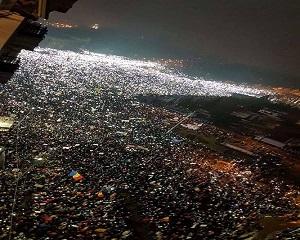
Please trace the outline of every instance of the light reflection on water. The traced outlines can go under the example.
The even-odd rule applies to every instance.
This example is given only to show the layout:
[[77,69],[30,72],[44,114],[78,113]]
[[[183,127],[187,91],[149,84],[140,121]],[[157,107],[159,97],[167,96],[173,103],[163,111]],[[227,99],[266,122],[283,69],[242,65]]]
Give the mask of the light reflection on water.
[[135,60],[123,57],[110,55],[98,54],[85,51],[81,53],[49,49],[37,48],[35,52],[23,51],[20,55],[21,61],[21,65],[20,69],[15,76],[14,80],[21,78],[23,74],[30,76],[30,81],[34,81],[37,83],[52,83],[59,82],[75,88],[83,88],[91,83],[97,82],[104,87],[116,87],[125,95],[145,95],[149,94],[166,95],[187,95],[210,96],[230,96],[235,93],[258,97],[268,95],[272,95],[272,92],[266,90],[248,86],[214,81],[209,81],[202,78],[191,78],[177,71],[171,70],[164,65],[157,62]]

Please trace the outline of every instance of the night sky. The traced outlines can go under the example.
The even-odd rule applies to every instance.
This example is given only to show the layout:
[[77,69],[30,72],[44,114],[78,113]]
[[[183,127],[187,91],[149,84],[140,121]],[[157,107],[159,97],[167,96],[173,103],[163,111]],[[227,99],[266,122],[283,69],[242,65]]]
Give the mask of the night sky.
[[81,26],[86,26],[97,23],[104,28],[110,28],[131,33],[144,38],[161,38],[166,44],[183,51],[191,52],[199,57],[208,56],[216,57],[227,63],[236,63],[284,72],[300,77],[300,0],[294,0],[178,0],[79,0],[67,14],[52,13],[50,20],[62,20],[77,24]]

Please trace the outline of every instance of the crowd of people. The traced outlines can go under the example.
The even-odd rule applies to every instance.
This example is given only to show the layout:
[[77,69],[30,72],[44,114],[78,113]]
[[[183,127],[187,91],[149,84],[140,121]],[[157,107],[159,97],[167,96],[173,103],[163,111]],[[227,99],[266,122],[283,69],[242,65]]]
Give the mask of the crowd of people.
[[[142,104],[134,97],[125,95],[119,88],[93,81],[64,80],[63,66],[52,71],[61,71],[61,79],[51,79],[49,75],[35,77],[35,73],[23,67],[10,84],[1,87],[1,114],[14,117],[16,122],[11,132],[0,134],[0,143],[6,147],[7,152],[5,169],[0,172],[1,201],[0,210],[0,238],[9,239],[199,239],[236,239],[243,234],[262,230],[260,220],[264,215],[288,216],[289,221],[297,221],[298,211],[294,199],[299,195],[299,188],[273,176],[260,175],[259,163],[254,170],[241,159],[230,159],[212,152],[199,144],[169,131],[169,126],[166,122],[170,116],[167,111]],[[292,230],[277,236],[296,236],[297,232]],[[219,161],[231,167],[222,167]],[[184,117],[177,113],[179,120]]]

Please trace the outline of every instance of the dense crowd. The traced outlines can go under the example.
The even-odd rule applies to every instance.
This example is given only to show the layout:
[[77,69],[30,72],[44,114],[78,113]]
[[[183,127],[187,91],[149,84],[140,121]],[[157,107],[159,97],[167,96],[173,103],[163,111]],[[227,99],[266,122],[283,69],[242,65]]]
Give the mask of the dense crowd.
[[[166,111],[141,104],[133,97],[123,93],[119,88],[86,79],[82,82],[70,79],[64,80],[65,73],[63,69],[55,69],[61,73],[61,79],[52,79],[46,75],[38,78],[33,77],[36,73],[23,69],[9,85],[1,86],[1,115],[15,116],[16,122],[11,132],[0,134],[0,143],[7,147],[6,169],[0,172],[1,201],[0,210],[0,238],[9,239],[210,239],[236,239],[243,234],[255,231],[259,231],[262,227],[259,220],[266,215],[282,216],[288,214],[290,222],[298,218],[294,198],[300,193],[298,188],[274,177],[266,178],[260,171],[259,164],[254,170],[240,159],[236,162],[212,152],[200,145],[169,131],[169,126],[165,124],[168,115]],[[225,163],[226,168],[220,167],[220,162]],[[73,172],[82,177],[76,179]],[[283,236],[295,233],[279,233]],[[177,114],[179,120],[183,117]]]

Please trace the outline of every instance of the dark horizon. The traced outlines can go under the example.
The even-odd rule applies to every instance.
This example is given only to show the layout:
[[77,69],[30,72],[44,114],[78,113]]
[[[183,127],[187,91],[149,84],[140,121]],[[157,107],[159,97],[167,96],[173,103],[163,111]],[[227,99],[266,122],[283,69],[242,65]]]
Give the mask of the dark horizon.
[[267,69],[271,71],[282,72],[289,75],[300,77],[300,47],[298,43],[300,39],[299,27],[300,23],[300,2],[291,0],[280,0],[275,2],[268,0],[228,1],[224,0],[196,1],[169,0],[163,1],[158,0],[150,1],[130,1],[84,0],[76,3],[71,11],[64,15],[55,13],[50,16],[50,21],[65,21],[83,26],[89,26],[97,23],[102,29],[112,29],[120,32],[125,31],[137,38],[152,40],[158,39],[169,49],[188,54],[192,53],[199,57],[211,57],[220,59],[226,64],[238,64]]
[[[288,72],[281,71],[280,69],[270,69],[263,66],[253,66],[241,63],[229,63],[225,61],[220,57],[216,56],[200,56],[192,51],[187,50],[168,45],[165,39],[158,38],[140,38],[128,31],[111,28],[105,28],[94,30],[84,27],[65,29],[49,27],[49,31],[47,37],[40,45],[42,47],[73,51],[77,52],[82,50],[82,49],[97,53],[122,56],[137,59],[144,59],[158,61],[163,60],[180,61],[182,64],[176,66],[177,70],[187,74],[192,77],[202,77],[207,80],[228,81],[235,83],[252,84],[258,84],[266,86],[277,87],[300,88],[298,77]],[[176,67],[171,64],[171,68]]]

